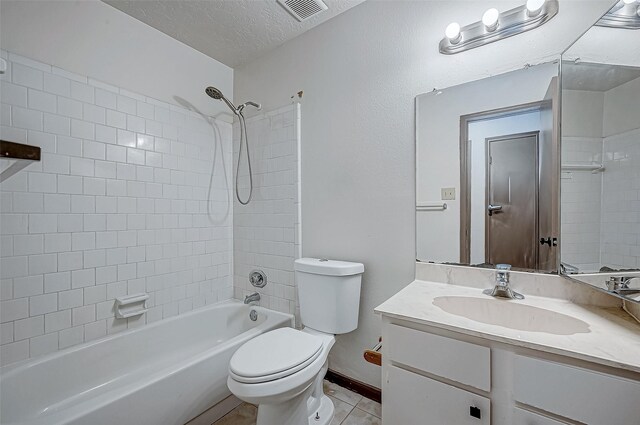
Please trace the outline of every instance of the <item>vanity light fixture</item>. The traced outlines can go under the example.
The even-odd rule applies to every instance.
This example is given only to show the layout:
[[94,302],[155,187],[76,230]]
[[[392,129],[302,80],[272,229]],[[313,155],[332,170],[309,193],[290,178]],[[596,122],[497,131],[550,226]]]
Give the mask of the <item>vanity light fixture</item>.
[[[445,31],[445,37],[440,41],[439,48],[440,53],[448,55],[455,54],[503,39],[538,27],[549,21],[558,13],[559,7],[558,0],[527,0],[525,5],[500,13],[497,9],[492,8],[483,13],[482,20],[460,28],[456,23],[450,24]],[[454,30],[456,24],[458,31]]]
[[613,28],[630,29],[640,29],[640,2],[637,0],[620,0],[595,24],[596,26]]

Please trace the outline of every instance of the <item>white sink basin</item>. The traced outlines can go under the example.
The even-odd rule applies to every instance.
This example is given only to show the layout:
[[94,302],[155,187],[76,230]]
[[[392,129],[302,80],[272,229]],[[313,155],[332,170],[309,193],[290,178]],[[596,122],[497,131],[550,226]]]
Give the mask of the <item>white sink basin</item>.
[[520,301],[495,298],[482,298],[455,296],[442,296],[434,299],[433,304],[445,312],[479,322],[529,332],[539,332],[560,335],[568,335],[590,332],[589,325],[583,321],[561,313],[520,303]]

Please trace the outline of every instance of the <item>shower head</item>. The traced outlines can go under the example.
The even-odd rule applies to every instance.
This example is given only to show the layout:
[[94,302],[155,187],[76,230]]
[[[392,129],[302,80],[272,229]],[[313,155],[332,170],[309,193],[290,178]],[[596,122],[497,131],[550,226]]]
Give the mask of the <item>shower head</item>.
[[226,98],[220,90],[214,87],[210,86],[205,89],[206,94],[212,98],[217,100],[221,100],[225,102],[229,108],[233,111],[233,113],[237,115],[241,115],[243,109],[248,105],[254,106],[259,110],[261,109],[261,105],[257,103],[250,101],[246,102],[241,105],[237,107]]
[[214,99],[219,100],[223,98],[224,96],[220,90],[214,87],[210,86],[205,89],[206,94],[213,98]]
[[205,89],[206,94],[210,96],[212,98],[218,100],[223,100],[227,105],[233,112],[234,114],[238,115],[239,111],[237,107],[226,98],[220,90],[214,87],[210,86]]

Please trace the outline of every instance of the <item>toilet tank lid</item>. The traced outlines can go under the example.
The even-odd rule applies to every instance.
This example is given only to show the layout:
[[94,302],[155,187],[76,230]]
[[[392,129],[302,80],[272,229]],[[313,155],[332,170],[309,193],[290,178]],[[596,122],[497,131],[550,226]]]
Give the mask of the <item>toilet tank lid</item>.
[[337,276],[344,276],[360,274],[364,272],[364,265],[359,263],[313,258],[300,258],[295,261],[294,267],[295,271],[322,275]]

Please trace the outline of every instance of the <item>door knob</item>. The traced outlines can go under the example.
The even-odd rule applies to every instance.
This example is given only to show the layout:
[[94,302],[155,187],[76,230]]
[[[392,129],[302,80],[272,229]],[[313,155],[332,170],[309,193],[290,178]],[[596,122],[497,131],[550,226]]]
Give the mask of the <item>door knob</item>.
[[493,213],[494,212],[501,211],[503,207],[502,205],[497,205],[489,204],[487,208],[487,210],[490,217]]

